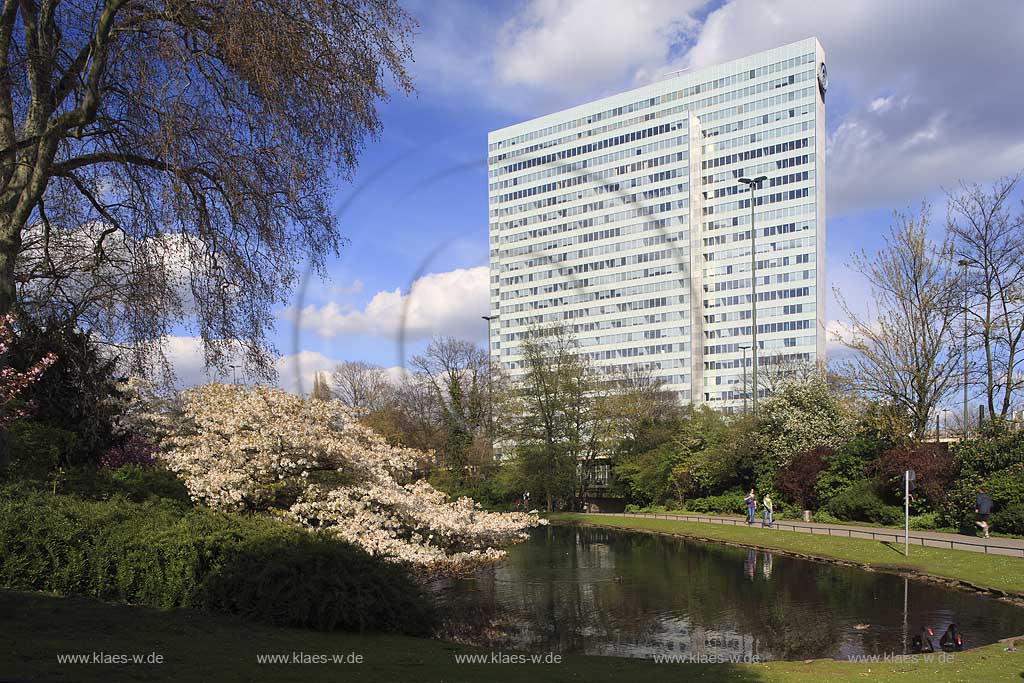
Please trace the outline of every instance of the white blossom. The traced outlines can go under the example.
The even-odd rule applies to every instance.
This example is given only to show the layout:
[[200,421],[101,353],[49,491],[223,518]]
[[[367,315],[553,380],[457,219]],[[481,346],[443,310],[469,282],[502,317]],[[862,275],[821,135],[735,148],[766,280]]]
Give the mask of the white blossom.
[[164,443],[166,464],[183,478],[194,500],[220,509],[257,512],[272,511],[312,529],[356,544],[372,554],[392,560],[436,567],[448,567],[500,558],[504,553],[496,547],[525,537],[525,529],[545,521],[525,513],[488,513],[467,497],[455,501],[423,480],[413,480],[413,463],[426,457],[421,452],[391,445],[334,402],[302,399],[282,390],[263,387],[250,388],[221,384],[210,384],[184,392],[183,417]]

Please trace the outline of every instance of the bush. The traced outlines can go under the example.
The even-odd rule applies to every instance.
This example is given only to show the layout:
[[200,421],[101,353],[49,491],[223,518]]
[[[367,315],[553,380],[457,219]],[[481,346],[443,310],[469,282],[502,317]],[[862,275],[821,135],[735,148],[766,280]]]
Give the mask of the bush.
[[938,518],[938,514],[933,512],[916,515],[912,515],[909,520],[910,528],[914,530],[934,530],[939,528]]
[[825,511],[843,521],[861,521],[887,525],[899,525],[902,520],[902,511],[898,506],[886,504],[882,497],[878,483],[871,480],[866,480],[849,487],[832,498]]
[[820,446],[796,455],[787,465],[778,472],[775,483],[778,490],[786,499],[802,509],[816,509],[818,504],[817,493],[817,484],[818,476],[826,468],[826,459],[832,456],[834,452],[830,447]]
[[922,505],[933,510],[945,503],[955,472],[953,460],[946,444],[926,442],[887,450],[881,457],[871,464],[869,471],[879,477],[888,484],[888,490],[902,499],[904,483],[904,473],[908,470],[914,470],[916,474],[916,489],[913,499],[913,504]]
[[7,428],[6,443],[8,450],[8,471],[1,474],[12,480],[25,479],[45,480],[52,469],[79,449],[79,441],[76,435],[69,431],[33,420],[23,419],[16,421]]
[[10,352],[11,365],[24,369],[48,353],[54,353],[58,360],[24,393],[24,398],[34,403],[33,416],[38,421],[74,434],[76,438],[71,448],[62,451],[58,466],[65,467],[96,463],[101,454],[114,442],[113,423],[117,410],[117,360],[102,351],[91,334],[66,323],[40,322],[25,318],[20,321],[19,335]]
[[839,492],[864,479],[866,465],[879,455],[884,443],[871,436],[862,434],[857,436],[824,458],[826,468],[817,475],[816,490],[819,505],[825,505]]
[[1011,534],[1024,535],[1024,501],[1017,501],[997,509],[992,515],[990,519],[993,530],[998,532]]
[[141,467],[156,467],[156,446],[146,438],[138,435],[132,435],[122,443],[111,447],[102,456],[99,463],[103,468],[116,469],[124,465],[137,465]]
[[273,519],[214,512],[204,508],[190,508],[178,502],[156,499],[137,505],[120,496],[104,502],[84,501],[75,497],[8,489],[0,506],[0,585],[13,589],[53,591],[163,608],[186,607],[230,612],[277,625],[306,627],[322,630],[393,630],[425,634],[430,624],[430,611],[424,595],[402,567],[374,558],[358,548]]
[[134,502],[143,502],[151,498],[161,498],[191,504],[190,496],[184,484],[175,473],[160,467],[142,467],[138,465],[128,464],[115,469],[85,467],[72,469],[57,480],[57,493],[73,494],[87,500],[105,500],[120,495]]
[[958,528],[965,532],[975,533],[974,516],[976,496],[981,486],[986,487],[995,504],[994,514],[1024,499],[1024,432],[1014,433],[995,433],[982,438],[970,440],[954,447],[954,465],[956,474],[948,494],[946,504],[942,506],[940,520],[942,524]]
[[685,508],[690,511],[708,514],[720,514],[724,513],[737,514],[745,511],[744,499],[746,494],[740,491],[731,491],[720,495],[689,499],[685,503]]

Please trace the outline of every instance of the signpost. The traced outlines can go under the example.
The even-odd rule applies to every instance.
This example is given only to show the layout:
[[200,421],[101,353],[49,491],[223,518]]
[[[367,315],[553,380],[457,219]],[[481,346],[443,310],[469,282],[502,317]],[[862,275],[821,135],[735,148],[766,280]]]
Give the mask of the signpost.
[[910,492],[912,489],[912,482],[916,481],[916,474],[914,470],[907,470],[905,473],[905,556],[909,556],[909,510]]

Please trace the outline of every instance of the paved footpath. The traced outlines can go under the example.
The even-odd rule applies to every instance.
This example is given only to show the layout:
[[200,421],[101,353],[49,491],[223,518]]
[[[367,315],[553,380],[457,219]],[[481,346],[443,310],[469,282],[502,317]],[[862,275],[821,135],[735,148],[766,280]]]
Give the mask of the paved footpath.
[[[950,533],[910,530],[909,541],[911,545],[947,548],[989,554],[1014,556],[1024,558],[1024,539],[1016,538],[993,537],[988,539]],[[813,534],[868,539],[904,544],[904,532],[903,528],[827,524],[787,520],[776,520],[774,528]],[[747,525],[744,517],[721,516],[680,513],[624,513],[588,513],[642,518],[675,519],[685,521],[743,526]],[[760,519],[753,526],[760,529]],[[765,533],[770,533],[771,529],[765,529]]]

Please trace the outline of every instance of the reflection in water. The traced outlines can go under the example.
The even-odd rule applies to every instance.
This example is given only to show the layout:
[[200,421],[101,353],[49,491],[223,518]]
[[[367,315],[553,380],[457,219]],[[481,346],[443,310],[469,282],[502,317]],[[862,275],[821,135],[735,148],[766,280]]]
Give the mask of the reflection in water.
[[907,623],[928,625],[940,633],[953,621],[964,631],[966,648],[1024,632],[1024,610],[986,597],[888,575],[679,538],[595,528],[556,525],[533,530],[531,540],[510,549],[506,561],[482,568],[469,578],[443,580],[435,587],[449,621],[443,626],[442,637],[483,646],[640,657],[673,654],[710,658],[757,656],[763,659],[797,659],[905,652]]

